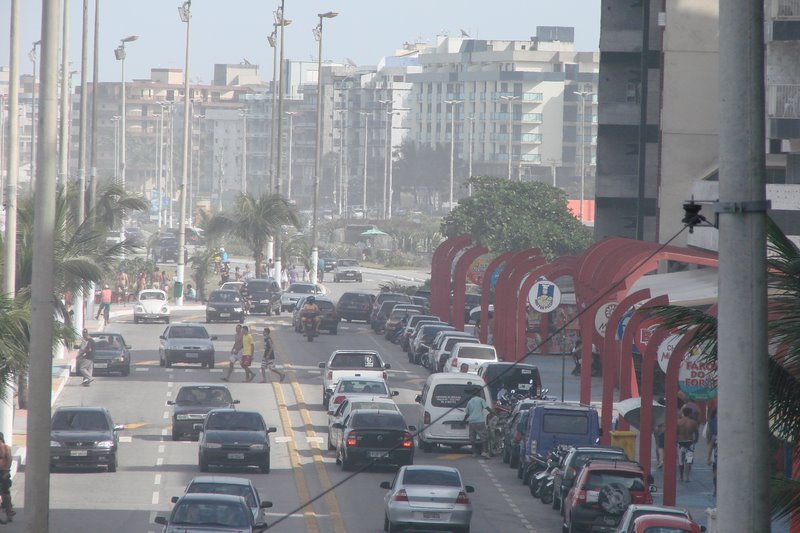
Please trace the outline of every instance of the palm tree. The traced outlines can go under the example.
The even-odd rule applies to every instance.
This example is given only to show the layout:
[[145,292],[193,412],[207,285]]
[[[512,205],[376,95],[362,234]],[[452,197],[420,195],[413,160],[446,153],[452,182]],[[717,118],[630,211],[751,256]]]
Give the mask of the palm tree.
[[257,198],[250,193],[245,193],[237,196],[233,210],[220,213],[214,216],[208,223],[206,232],[211,239],[224,235],[231,235],[243,241],[252,252],[255,263],[255,272],[260,272],[260,268],[264,258],[264,249],[269,236],[275,236],[283,225],[291,225],[296,228],[300,228],[300,222],[294,209],[282,196],[275,194],[265,194]]
[[[769,317],[780,317],[768,320],[768,336],[770,345],[778,347],[775,355],[764,354],[768,359],[770,431],[785,442],[800,443],[800,326],[800,248],[792,242],[769,216],[767,220],[768,307]],[[717,318],[696,309],[677,306],[662,306],[653,309],[652,313],[661,319],[662,327],[673,328],[682,333],[694,331],[694,345],[701,348],[707,361],[717,362]],[[771,493],[773,515],[778,518],[800,510],[800,482],[784,478],[774,478]]]
[[188,259],[192,269],[192,278],[196,284],[198,301],[205,301],[205,289],[207,281],[211,273],[211,264],[214,254],[213,248],[207,248],[205,249],[197,249],[193,255]]

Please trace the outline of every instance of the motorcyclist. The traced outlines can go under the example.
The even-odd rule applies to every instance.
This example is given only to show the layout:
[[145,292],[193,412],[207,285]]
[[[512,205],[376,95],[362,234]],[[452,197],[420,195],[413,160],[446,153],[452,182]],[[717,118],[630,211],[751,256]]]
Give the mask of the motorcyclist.
[[316,304],[314,296],[310,296],[305,299],[301,313],[301,317],[305,318],[308,317],[312,318],[314,322],[314,333],[317,334],[321,320],[319,307]]
[[223,264],[227,264],[228,262],[228,254],[225,250],[224,247],[220,247],[219,251],[220,259]]

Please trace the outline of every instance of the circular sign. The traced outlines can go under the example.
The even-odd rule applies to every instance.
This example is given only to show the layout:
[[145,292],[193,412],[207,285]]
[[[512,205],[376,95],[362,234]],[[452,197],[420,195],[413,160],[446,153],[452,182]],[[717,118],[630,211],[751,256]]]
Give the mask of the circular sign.
[[491,274],[490,281],[490,287],[492,290],[495,289],[498,280],[505,267],[505,263],[503,263],[496,268]]
[[616,333],[616,340],[621,341],[623,337],[625,329],[630,320],[635,312],[636,312],[637,306],[633,306],[624,313],[619,322],[617,326]]
[[618,304],[617,302],[608,302],[608,303],[601,305],[598,310],[595,317],[595,327],[597,332],[604,337],[609,318],[612,315]]
[[543,313],[547,313],[553,311],[559,306],[561,299],[561,291],[555,283],[545,280],[540,280],[535,283],[528,294],[528,302],[534,310]]
[[661,323],[661,319],[654,317],[641,321],[634,336],[633,342],[635,351],[641,354],[643,354],[653,334]]
[[685,356],[681,364],[679,371],[679,388],[691,398],[698,401],[709,400],[715,397],[717,393],[717,366],[715,361],[707,361],[701,348],[697,347],[693,347]]
[[672,334],[665,338],[659,345],[657,351],[657,360],[663,372],[666,373],[669,361],[674,349],[683,336],[682,334]]
[[491,260],[488,256],[480,256],[474,260],[468,269],[466,277],[469,282],[479,286],[482,286],[484,276]]

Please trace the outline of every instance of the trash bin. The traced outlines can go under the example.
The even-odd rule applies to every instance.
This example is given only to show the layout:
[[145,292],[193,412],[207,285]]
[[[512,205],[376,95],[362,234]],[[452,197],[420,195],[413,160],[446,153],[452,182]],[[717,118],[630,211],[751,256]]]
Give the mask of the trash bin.
[[629,460],[636,461],[636,441],[637,433],[632,431],[627,431],[615,430],[611,432],[611,445],[620,447],[624,450]]
[[177,280],[174,284],[173,297],[178,298],[182,297],[183,289],[183,282],[177,282]]

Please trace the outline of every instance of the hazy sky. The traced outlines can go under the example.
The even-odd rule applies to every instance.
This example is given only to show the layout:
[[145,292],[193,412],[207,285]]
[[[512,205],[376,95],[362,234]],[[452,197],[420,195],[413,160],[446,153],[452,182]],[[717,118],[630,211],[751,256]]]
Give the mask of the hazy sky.
[[[317,12],[338,11],[339,17],[325,20],[323,59],[341,62],[348,58],[360,65],[375,65],[382,56],[388,55],[408,41],[434,43],[437,34],[460,35],[461,30],[478,39],[530,39],[537,25],[575,26],[576,48],[581,51],[598,50],[600,19],[600,0],[404,0],[393,2],[385,0],[286,0],[286,17],[294,22],[286,29],[286,58],[293,59],[316,59],[317,45],[311,31],[318,21]],[[183,68],[185,28],[178,15],[179,0],[101,0],[100,81],[119,80],[121,69],[112,52],[123,36],[138,35],[140,40],[129,44],[126,62],[126,78],[148,78],[150,67]],[[245,59],[262,66],[262,78],[271,79],[272,51],[265,39],[272,32],[273,12],[280,0],[194,0],[192,6],[192,56],[190,76],[193,80],[211,81],[214,63],[238,63]],[[41,34],[41,0],[19,0],[21,7],[21,68],[25,74],[33,68],[26,54]],[[82,0],[69,0],[71,16],[70,55],[74,71],[80,68]],[[10,0],[0,0],[0,65],[8,65]],[[90,27],[93,23],[95,0],[90,0]]]

